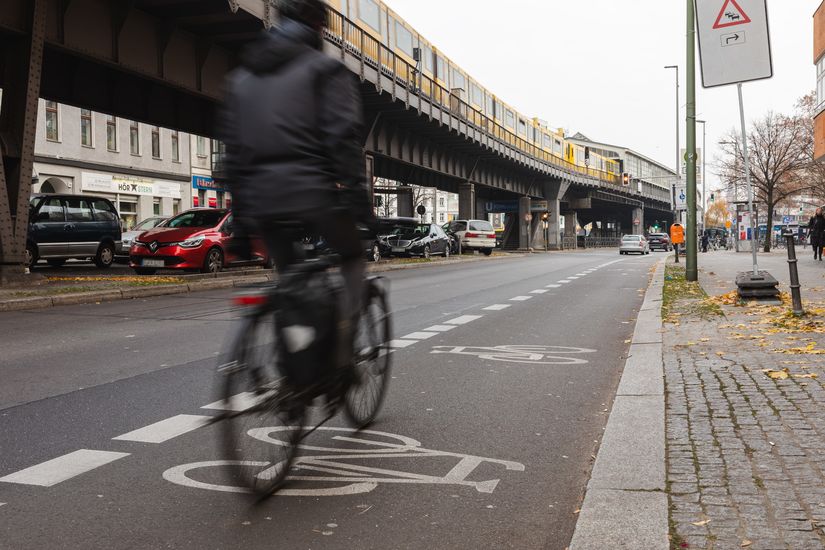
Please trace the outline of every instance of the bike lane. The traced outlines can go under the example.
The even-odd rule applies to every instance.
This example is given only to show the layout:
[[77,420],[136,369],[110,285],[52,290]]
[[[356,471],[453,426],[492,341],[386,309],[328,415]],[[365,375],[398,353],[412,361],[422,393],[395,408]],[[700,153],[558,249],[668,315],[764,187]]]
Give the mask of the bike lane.
[[[144,396],[129,391],[130,399],[154,401],[175,420],[122,434],[88,438],[90,448],[108,453],[105,465],[47,488],[0,482],[0,522],[0,548],[52,547],[55,540],[70,540],[74,547],[155,548],[309,547],[314,548],[476,548],[480,547],[563,548],[572,534],[578,503],[618,380],[635,309],[642,303],[637,291],[646,285],[648,262],[608,265],[562,283],[548,278],[545,285],[480,307],[409,334],[397,334],[398,340],[415,342],[397,349],[388,402],[377,423],[367,432],[351,434],[338,421],[310,437],[287,492],[254,507],[227,482],[225,456],[217,447],[216,428],[199,426],[200,417],[212,416],[210,382],[205,376],[212,366],[197,364],[170,372],[164,381],[154,374]],[[89,417],[76,420],[89,423],[107,407],[99,405],[108,390],[113,401],[125,397],[117,388],[100,387],[98,396],[89,394]],[[257,433],[263,444],[277,444],[278,433]],[[263,456],[248,466],[265,468]],[[45,479],[42,472],[31,472],[35,479]],[[169,406],[169,393],[179,396]]]

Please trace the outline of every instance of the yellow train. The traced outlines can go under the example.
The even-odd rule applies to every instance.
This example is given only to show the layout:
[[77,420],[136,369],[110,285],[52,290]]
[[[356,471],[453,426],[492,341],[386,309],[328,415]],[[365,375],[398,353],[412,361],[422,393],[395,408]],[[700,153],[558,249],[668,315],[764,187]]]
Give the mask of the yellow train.
[[[435,98],[446,106],[454,105],[456,97],[462,106],[466,104],[471,108],[462,114],[491,131],[509,143],[555,164],[613,183],[618,183],[621,177],[621,166],[619,161],[601,156],[580,145],[566,140],[563,130],[553,130],[542,120],[526,117],[485,88],[423,37],[396,13],[380,0],[326,0],[331,8],[339,14],[340,23],[336,24],[333,13],[330,31],[350,47],[367,50],[363,53],[397,75],[411,74],[410,67],[414,67],[414,80],[424,94]],[[344,27],[341,16],[375,39],[375,44],[352,39]]]

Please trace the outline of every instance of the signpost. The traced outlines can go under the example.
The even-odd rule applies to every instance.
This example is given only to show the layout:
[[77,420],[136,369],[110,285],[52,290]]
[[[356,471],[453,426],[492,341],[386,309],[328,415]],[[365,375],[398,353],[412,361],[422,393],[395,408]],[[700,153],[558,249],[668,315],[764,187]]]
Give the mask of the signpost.
[[749,282],[763,287],[768,274],[759,274],[757,253],[758,237],[753,202],[754,196],[750,173],[750,164],[742,87],[743,82],[765,79],[773,77],[772,59],[766,0],[694,0],[699,31],[699,45],[703,84],[705,88],[737,84],[738,92],[744,165],[747,183],[752,241],[753,269],[751,277],[739,276],[740,295]]

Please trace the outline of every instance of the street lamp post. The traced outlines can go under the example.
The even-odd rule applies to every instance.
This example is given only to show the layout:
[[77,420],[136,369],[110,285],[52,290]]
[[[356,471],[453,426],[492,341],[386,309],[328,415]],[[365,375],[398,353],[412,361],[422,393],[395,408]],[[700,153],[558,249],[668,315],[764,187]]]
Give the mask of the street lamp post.
[[679,89],[679,69],[678,65],[670,65],[663,68],[668,69],[675,69],[676,73],[676,158],[675,171],[677,172],[676,181],[672,187],[672,197],[674,208],[674,222],[681,222],[678,212],[676,209],[676,189],[681,180],[681,174],[680,169],[681,163],[680,140],[680,112]]
[[703,130],[702,166],[702,211],[703,215],[702,224],[701,224],[704,230],[704,222],[707,211],[707,204],[706,189],[707,185],[706,180],[707,177],[706,172],[706,157],[707,153],[706,146],[706,121],[697,119],[696,123],[702,124]]

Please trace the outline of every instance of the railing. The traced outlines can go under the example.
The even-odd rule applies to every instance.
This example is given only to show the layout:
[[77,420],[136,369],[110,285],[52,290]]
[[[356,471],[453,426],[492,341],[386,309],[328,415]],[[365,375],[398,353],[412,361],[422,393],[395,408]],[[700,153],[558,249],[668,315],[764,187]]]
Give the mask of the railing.
[[377,87],[382,88],[384,78],[389,78],[394,92],[397,86],[418,97],[426,99],[433,105],[439,106],[473,127],[522,152],[536,160],[571,172],[590,177],[620,188],[620,176],[606,172],[573,164],[531,143],[501,125],[433,79],[424,74],[342,14],[328,7],[328,27],[326,33],[326,39],[341,48],[342,57],[348,52],[360,59],[362,76],[366,65],[377,71]]
[[576,236],[566,236],[562,238],[562,248],[565,250],[571,250],[577,248],[577,244],[578,240]]
[[579,237],[580,246],[587,248],[618,248],[622,242],[620,237]]

